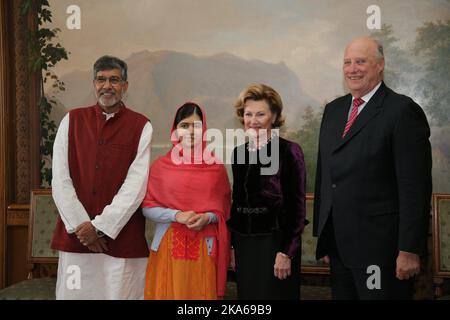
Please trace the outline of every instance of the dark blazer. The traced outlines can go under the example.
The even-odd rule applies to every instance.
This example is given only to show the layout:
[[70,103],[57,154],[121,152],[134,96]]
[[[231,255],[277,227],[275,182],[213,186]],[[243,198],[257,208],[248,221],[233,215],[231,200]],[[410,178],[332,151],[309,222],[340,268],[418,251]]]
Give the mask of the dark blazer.
[[330,235],[323,232],[328,216],[332,213],[336,244],[343,262],[350,268],[366,268],[372,264],[394,266],[399,250],[420,254],[426,253],[432,185],[431,178],[431,147],[429,142],[430,130],[426,117],[421,107],[408,97],[396,93],[382,84],[361,112],[344,138],[342,134],[346,123],[352,98],[350,94],[336,99],[326,106],[323,117],[320,132],[315,191],[313,234],[319,238],[315,257],[320,258],[327,254],[326,238]]
[[[306,213],[305,195],[306,177],[304,158],[302,148],[297,144],[279,137],[272,140],[279,142],[279,160],[278,167],[275,173],[270,175],[261,175],[261,167],[270,167],[273,163],[262,164],[258,157],[257,161],[249,161],[248,143],[239,146],[234,149],[232,158],[233,182],[233,203],[231,211],[231,217],[228,224],[232,231],[245,235],[271,234],[275,231],[281,231],[282,239],[279,250],[290,256],[295,256],[299,254],[301,249],[301,234],[304,228]],[[265,154],[271,156],[271,148],[269,147]],[[245,158],[238,159],[239,155],[245,155]],[[271,141],[265,148],[271,145]]]

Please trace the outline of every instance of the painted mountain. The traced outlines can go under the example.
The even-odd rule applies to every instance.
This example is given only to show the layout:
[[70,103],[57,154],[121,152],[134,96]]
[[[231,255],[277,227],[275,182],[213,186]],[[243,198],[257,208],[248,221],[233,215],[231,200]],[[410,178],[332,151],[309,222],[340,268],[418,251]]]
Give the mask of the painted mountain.
[[[195,101],[205,108],[208,126],[220,129],[241,127],[235,118],[233,105],[241,90],[246,86],[252,83],[264,83],[271,86],[281,94],[283,101],[287,118],[287,125],[291,128],[298,127],[304,108],[309,104],[317,104],[303,93],[297,75],[283,63],[273,64],[257,60],[246,60],[230,54],[224,53],[206,57],[201,57],[179,52],[167,51],[159,51],[153,52],[143,51],[131,55],[126,61],[129,68],[129,79],[130,85],[125,101],[128,106],[135,110],[144,114],[150,118],[154,127],[154,143],[167,143],[171,123],[176,109],[186,101]],[[80,106],[92,105],[95,101],[92,86],[92,71],[78,71],[66,75],[61,78],[66,83],[66,91],[58,97],[62,104],[68,109]]]

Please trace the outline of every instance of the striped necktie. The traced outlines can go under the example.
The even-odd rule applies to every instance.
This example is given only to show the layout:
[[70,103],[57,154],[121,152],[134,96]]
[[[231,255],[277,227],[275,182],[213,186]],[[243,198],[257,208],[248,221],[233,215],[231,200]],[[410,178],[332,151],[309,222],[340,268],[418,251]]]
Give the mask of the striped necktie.
[[364,102],[364,100],[360,98],[357,98],[353,100],[353,107],[349,118],[345,126],[342,136],[343,139],[347,133],[352,125],[356,119],[358,115],[358,109]]

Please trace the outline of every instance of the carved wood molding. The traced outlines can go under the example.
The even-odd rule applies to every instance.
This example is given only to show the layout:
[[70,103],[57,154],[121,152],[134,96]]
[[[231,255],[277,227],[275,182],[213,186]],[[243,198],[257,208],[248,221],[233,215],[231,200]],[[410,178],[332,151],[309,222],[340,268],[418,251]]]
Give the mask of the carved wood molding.
[[13,195],[13,187],[14,183],[12,179],[13,173],[11,169],[13,162],[13,150],[11,142],[13,138],[14,110],[13,86],[14,73],[11,66],[13,59],[13,40],[11,37],[12,29],[10,12],[12,5],[12,0],[0,1],[0,288],[3,288],[6,282],[6,227],[7,205],[11,200]]
[[8,227],[13,226],[28,226],[29,222],[29,213],[30,205],[28,204],[13,204],[9,206],[8,205],[7,221],[7,225]]
[[12,17],[13,17],[14,57],[15,55],[14,71],[15,79],[14,83],[15,91],[15,125],[15,145],[16,153],[15,170],[15,202],[20,203],[28,203],[30,195],[30,123],[29,98],[30,77],[28,57],[27,24],[27,17],[21,15],[19,8],[21,1],[14,1],[14,5]]
[[37,28],[36,21],[36,13],[32,12],[27,17],[20,14],[20,1],[15,0],[13,4],[11,17],[13,30],[12,34],[14,46],[13,50],[14,56],[14,71],[15,125],[15,141],[10,142],[15,145],[15,184],[14,186],[16,203],[29,203],[30,197],[30,190],[39,186],[40,182],[40,176],[39,161],[40,157],[39,150],[40,128],[39,113],[37,104],[39,96],[39,74],[30,70],[29,57],[28,38],[29,26],[33,29]]

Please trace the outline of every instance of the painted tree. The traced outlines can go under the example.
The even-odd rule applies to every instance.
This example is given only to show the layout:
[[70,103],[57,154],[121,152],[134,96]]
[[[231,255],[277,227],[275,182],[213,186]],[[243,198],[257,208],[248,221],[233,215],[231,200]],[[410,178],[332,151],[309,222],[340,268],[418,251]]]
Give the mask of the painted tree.
[[304,121],[302,125],[298,131],[289,132],[285,135],[287,139],[297,142],[301,146],[304,153],[307,178],[306,192],[314,192],[314,186],[315,180],[319,133],[323,110],[321,109],[315,113],[312,107],[308,106],[305,110],[305,112],[302,117]]
[[434,22],[427,22],[417,30],[417,35],[414,48],[415,53],[426,60],[423,66],[423,77],[419,79],[415,89],[422,93],[425,103],[424,107],[433,120],[436,125],[440,126],[447,125],[450,119],[450,105],[450,85],[450,19],[445,22],[440,21]]
[[[57,41],[58,34],[61,30],[57,28],[48,28],[47,26],[52,23],[52,13],[50,9],[50,3],[46,0],[22,0],[21,5],[21,14],[25,16],[33,12],[37,13],[34,16],[37,29],[33,26],[29,31],[29,38],[28,42],[29,46],[30,64],[31,71],[40,73],[40,97],[38,103],[40,114],[40,155],[41,187],[50,187],[52,176],[52,169],[51,167],[53,146],[56,135],[57,128],[55,123],[50,117],[53,105],[56,104],[55,97],[58,92],[66,90],[64,84],[52,70],[59,61],[68,59],[68,53],[64,47]],[[50,84],[52,89],[49,98],[45,95],[44,88],[44,84]]]
[[394,31],[392,25],[383,24],[380,30],[372,33],[371,36],[378,40],[383,46],[385,58],[385,68],[384,75],[386,84],[394,90],[408,95],[412,89],[410,81],[412,77],[414,77],[419,70],[411,61],[411,56],[408,51],[403,49],[398,46],[399,39],[394,36]]

